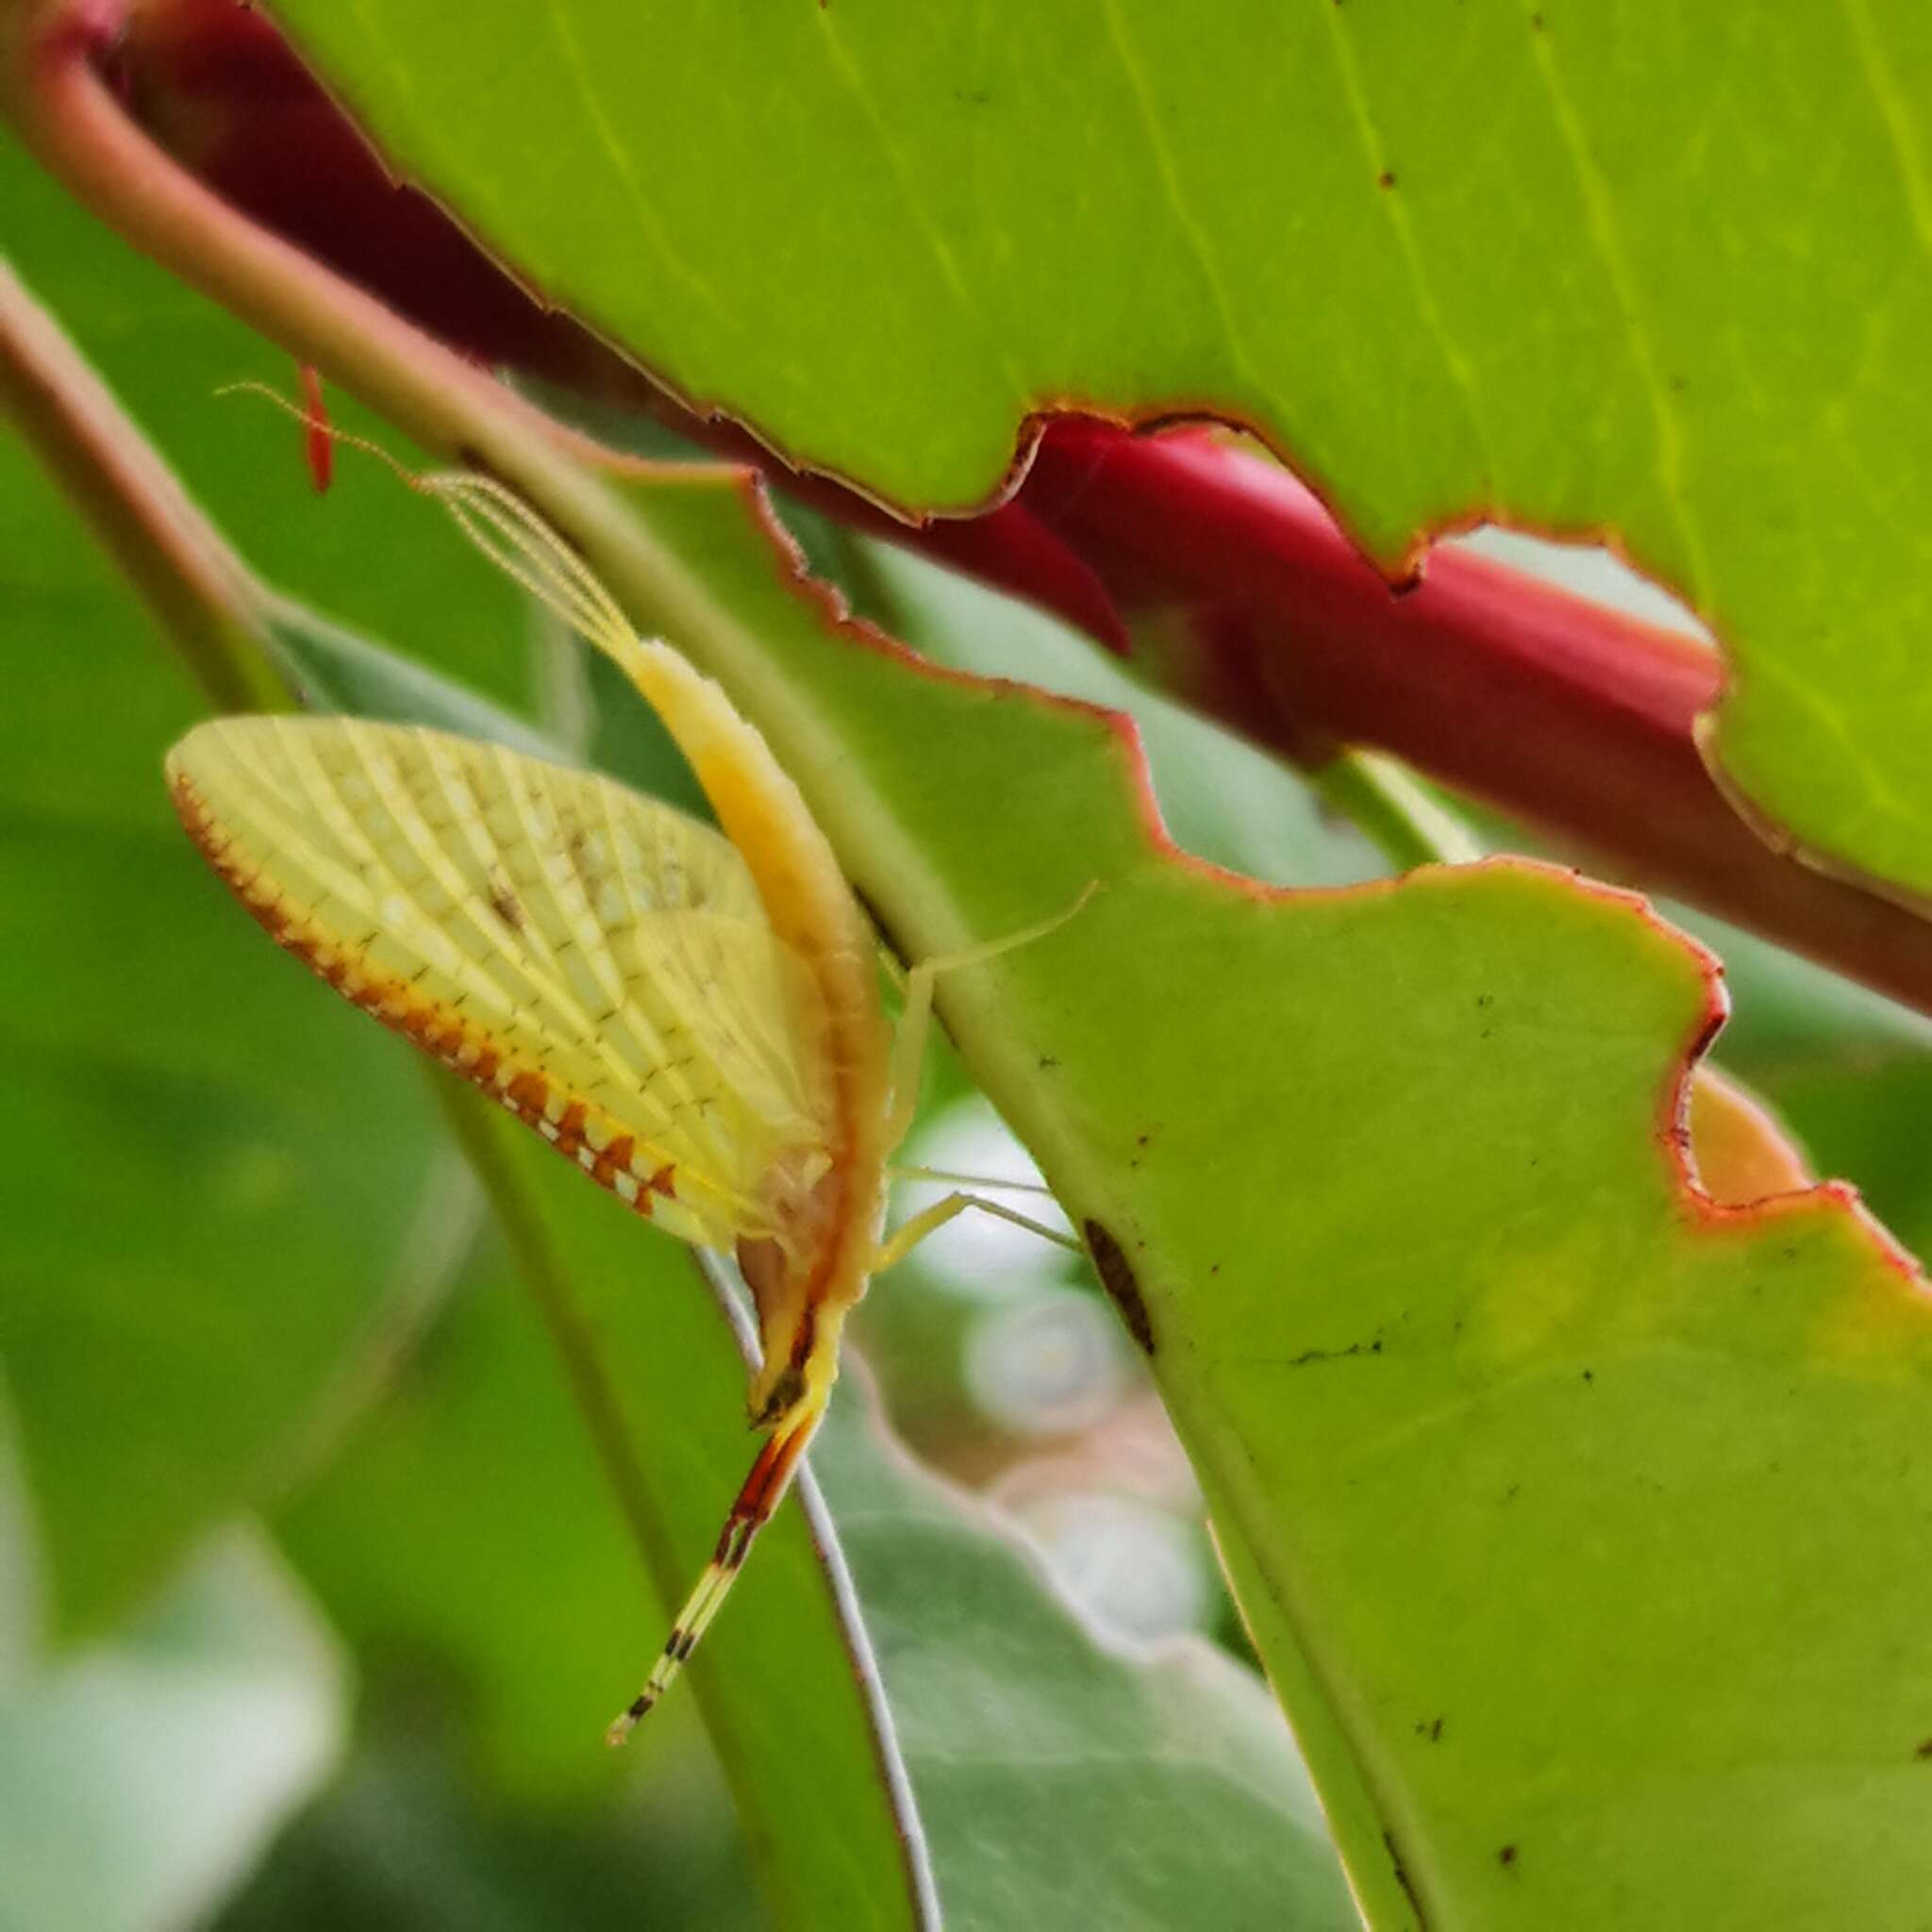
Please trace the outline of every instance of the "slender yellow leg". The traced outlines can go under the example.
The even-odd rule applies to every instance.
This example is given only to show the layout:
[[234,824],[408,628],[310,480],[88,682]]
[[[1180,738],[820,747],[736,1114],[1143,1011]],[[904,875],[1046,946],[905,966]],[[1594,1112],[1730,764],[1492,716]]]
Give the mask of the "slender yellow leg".
[[975,1189],[991,1189],[1051,1196],[1053,1191],[1042,1183],[1017,1180],[908,1163],[889,1162],[886,1171],[891,1177],[960,1184]]
[[916,1113],[924,1056],[931,1025],[933,986],[940,962],[928,960],[914,966],[908,974],[904,1005],[893,1039],[890,1062],[891,1098],[885,1127],[883,1147],[889,1155],[899,1147],[911,1126]]
[[1029,1231],[1077,1255],[1085,1252],[1078,1243],[1066,1234],[986,1197],[956,1191],[908,1220],[875,1249],[870,1273],[880,1274],[897,1263],[924,1239],[969,1208],[975,1208]]
[[904,1006],[894,1039],[891,1062],[891,1098],[886,1124],[885,1147],[889,1154],[899,1146],[910,1127],[916,1111],[921,1075],[931,1022],[934,984],[940,974],[985,963],[1053,933],[1075,917],[1100,887],[1099,880],[1090,881],[1071,907],[1048,919],[1000,939],[956,953],[922,960],[909,969],[906,976]]

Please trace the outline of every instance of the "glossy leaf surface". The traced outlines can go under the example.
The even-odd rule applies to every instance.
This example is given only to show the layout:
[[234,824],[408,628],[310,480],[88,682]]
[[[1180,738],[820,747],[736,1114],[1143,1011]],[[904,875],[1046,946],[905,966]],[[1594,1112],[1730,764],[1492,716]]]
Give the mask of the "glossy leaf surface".
[[1564,531],[1607,529],[1721,633],[1738,672],[1721,735],[1724,766],[1762,809],[1816,847],[1923,891],[1932,888],[1932,791],[1921,750],[1932,724],[1919,666],[1928,556],[1921,503],[1932,479],[1925,169],[1932,38],[1910,0],[1745,12],[1678,4],[1646,15],[1495,1],[1434,11],[1233,0],[1204,12],[1140,0],[988,22],[860,0],[766,16],[575,0],[534,19],[511,0],[451,13],[427,0],[369,11],[291,0],[278,11],[388,149],[549,294],[576,308],[688,397],[742,419],[789,457],[913,508],[971,507],[1000,484],[1030,411],[1072,405],[1138,416],[1206,409],[1253,425],[1321,489],[1372,552],[1391,565],[1428,529],[1491,512]]

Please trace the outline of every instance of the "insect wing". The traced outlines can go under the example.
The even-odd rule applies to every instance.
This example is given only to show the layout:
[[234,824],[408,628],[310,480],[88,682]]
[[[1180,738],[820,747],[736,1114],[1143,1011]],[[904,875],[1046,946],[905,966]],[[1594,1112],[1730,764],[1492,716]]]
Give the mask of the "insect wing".
[[260,924],[345,995],[498,1097],[598,1179],[679,1236],[717,1247],[776,1231],[770,1213],[774,1174],[807,1186],[824,1164],[827,1052],[806,970],[771,930],[754,884],[733,846],[707,826],[607,779],[451,734],[342,718],[223,719],[195,728],[171,752],[167,769],[178,812],[212,863]]

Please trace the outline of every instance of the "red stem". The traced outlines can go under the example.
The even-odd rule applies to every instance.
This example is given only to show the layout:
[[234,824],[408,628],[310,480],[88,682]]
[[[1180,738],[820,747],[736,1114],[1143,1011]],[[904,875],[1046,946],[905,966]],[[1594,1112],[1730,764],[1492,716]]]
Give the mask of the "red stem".
[[1697,719],[1717,701],[1722,666],[1699,641],[1640,622],[1465,551],[1438,550],[1415,587],[1396,592],[1363,560],[1316,498],[1284,471],[1199,431],[1135,440],[1105,426],[1068,422],[1044,436],[1022,494],[1038,516],[1092,562],[1123,608],[1176,604],[1200,612],[1200,654],[1180,678],[1186,697],[1251,736],[1294,755],[1314,737],[1382,745],[1440,778],[1601,856],[1616,875],[1720,914],[1904,1000],[1932,1011],[1932,927],[1898,905],[1774,851],[1734,812],[1706,768],[1693,738]]

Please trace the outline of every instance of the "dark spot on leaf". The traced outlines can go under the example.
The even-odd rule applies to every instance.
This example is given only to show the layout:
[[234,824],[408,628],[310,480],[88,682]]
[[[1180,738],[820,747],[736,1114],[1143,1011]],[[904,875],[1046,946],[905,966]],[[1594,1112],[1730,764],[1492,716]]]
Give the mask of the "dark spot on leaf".
[[1041,1056],[1038,1062],[1038,1068],[1042,1073],[1056,1070],[1059,1064],[1058,1058],[1050,1056]]
[[492,908],[507,927],[521,931],[525,924],[524,909],[513,892],[506,886],[492,891],[491,901]]
[[1915,1754],[1916,1757],[1922,1760],[1932,1760],[1932,1736],[1921,1740],[1916,1749]]
[[1384,190],[1392,190],[1396,184],[1396,176],[1392,171],[1385,169],[1380,174],[1378,177],[1378,186]]
[[1083,1223],[1083,1233],[1100,1282],[1115,1305],[1134,1339],[1150,1358],[1157,1354],[1157,1346],[1148,1314],[1132,1269],[1117,1241],[1103,1224],[1091,1217]]
[[1593,1383],[1594,1378],[1592,1370],[1586,1369],[1581,1372],[1583,1381],[1587,1383]]
[[1348,1358],[1367,1355],[1379,1355],[1383,1349],[1383,1340],[1378,1336],[1367,1341],[1358,1341],[1345,1347],[1326,1349],[1321,1348],[1310,1348],[1289,1359],[1286,1365],[1291,1368]]
[[1514,1865],[1518,1856],[1516,1844],[1511,1843],[1503,1845],[1499,1850],[1497,1856],[1499,1863],[1507,1868]]

